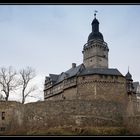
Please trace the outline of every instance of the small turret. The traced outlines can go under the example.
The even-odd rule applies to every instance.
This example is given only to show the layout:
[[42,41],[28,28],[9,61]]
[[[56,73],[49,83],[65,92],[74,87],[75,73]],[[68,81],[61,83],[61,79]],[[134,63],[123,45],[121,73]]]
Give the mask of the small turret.
[[126,82],[126,86],[128,95],[134,93],[134,89],[132,76],[129,71],[129,68],[128,71],[126,75],[125,74]]
[[129,69],[128,72],[125,76],[127,80],[134,81],[132,79],[132,75],[129,73]]

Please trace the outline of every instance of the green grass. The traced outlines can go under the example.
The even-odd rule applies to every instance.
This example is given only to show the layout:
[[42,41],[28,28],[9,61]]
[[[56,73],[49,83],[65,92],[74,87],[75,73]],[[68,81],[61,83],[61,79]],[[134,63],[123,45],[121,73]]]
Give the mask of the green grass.
[[112,136],[115,135],[113,136],[122,135],[120,136],[125,135],[130,135],[130,133],[123,127],[81,127],[83,128],[79,127],[57,127],[55,128],[50,128],[45,130],[33,131],[28,132],[27,135],[40,135],[53,136],[57,135],[58,136],[77,136],[75,135],[82,136],[103,136],[110,135]]

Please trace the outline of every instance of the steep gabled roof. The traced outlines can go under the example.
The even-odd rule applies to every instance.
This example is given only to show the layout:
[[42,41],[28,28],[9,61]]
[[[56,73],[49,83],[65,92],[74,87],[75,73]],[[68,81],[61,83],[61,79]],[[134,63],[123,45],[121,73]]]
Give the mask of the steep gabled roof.
[[117,70],[119,69],[109,68],[110,69],[106,68],[87,68],[81,72],[80,75],[87,75],[96,74],[107,75],[111,75],[124,76]]
[[72,68],[65,72],[69,74],[69,78],[70,77],[74,76],[79,73],[84,66],[82,65],[84,64],[80,64],[80,65],[74,68]]
[[51,80],[52,78],[53,84],[56,84],[62,81],[66,78],[69,78],[74,76],[78,76],[91,75],[97,74],[102,75],[109,75],[124,76],[117,70],[119,69],[108,68],[110,69],[106,68],[85,68],[84,64],[81,64],[76,67],[74,67],[70,69],[65,72],[62,72],[62,73],[58,75],[54,74],[51,74],[49,75],[50,77]]
[[59,75],[57,82],[58,83],[64,80],[67,75],[63,72]]
[[65,72],[62,72],[59,76],[57,82],[58,83],[64,80],[66,76],[66,78],[68,78],[78,75],[83,68],[84,70],[84,66],[85,65],[81,64],[78,66],[70,69]]
[[59,75],[53,74],[49,74],[51,80],[55,82],[57,81]]

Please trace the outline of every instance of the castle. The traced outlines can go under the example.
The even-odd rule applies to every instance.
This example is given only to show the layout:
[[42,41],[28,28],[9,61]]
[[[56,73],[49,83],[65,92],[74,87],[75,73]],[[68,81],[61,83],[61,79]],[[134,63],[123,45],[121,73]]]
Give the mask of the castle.
[[132,75],[128,72],[125,76],[120,73],[118,69],[114,68],[109,68],[108,63],[108,54],[109,50],[108,46],[99,30],[99,22],[96,18],[96,13],[94,19],[92,22],[92,32],[89,34],[87,42],[84,46],[82,51],[83,55],[83,63],[77,66],[75,63],[72,63],[72,68],[58,75],[52,74],[45,78],[44,93],[44,101],[41,101],[32,103],[22,104],[18,102],[12,101],[0,101],[0,135],[28,135],[41,134],[45,131],[51,128],[72,128],[97,127],[107,127],[112,129],[112,127],[123,127],[130,131],[131,134],[140,134],[140,101],[136,96],[138,91],[139,83],[137,82],[133,82]]
[[95,16],[92,22],[92,32],[89,34],[87,42],[84,46],[82,51],[83,55],[83,63],[78,66],[77,67],[75,63],[72,63],[72,68],[58,75],[54,74],[50,74],[48,78],[47,75],[45,79],[44,94],[44,100],[48,100],[79,99],[83,99],[92,100],[96,99],[101,98],[109,100],[123,100],[127,94],[136,93],[134,90],[133,82],[131,74],[130,75],[129,70],[125,77],[120,73],[118,69],[114,68],[109,68],[108,63],[108,55],[109,49],[107,44],[104,40],[104,38],[102,34],[99,30],[99,22],[96,18],[96,13],[93,15]]

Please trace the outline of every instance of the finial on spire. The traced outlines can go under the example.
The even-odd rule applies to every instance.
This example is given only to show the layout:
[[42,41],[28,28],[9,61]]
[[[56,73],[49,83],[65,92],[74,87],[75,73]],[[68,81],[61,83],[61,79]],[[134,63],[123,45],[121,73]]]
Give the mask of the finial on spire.
[[128,73],[129,71],[129,65],[128,67]]
[[94,16],[96,19],[96,13],[99,11],[95,10],[94,12]]

